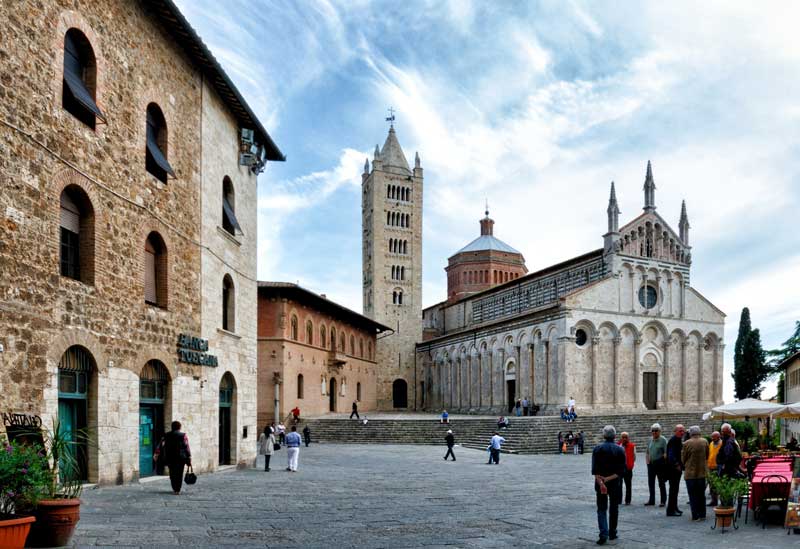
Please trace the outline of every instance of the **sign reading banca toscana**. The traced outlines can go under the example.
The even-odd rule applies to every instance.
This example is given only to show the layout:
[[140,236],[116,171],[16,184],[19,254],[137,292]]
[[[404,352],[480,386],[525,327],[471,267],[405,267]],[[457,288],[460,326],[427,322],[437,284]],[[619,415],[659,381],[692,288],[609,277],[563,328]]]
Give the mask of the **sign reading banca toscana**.
[[218,367],[218,360],[216,356],[208,354],[208,340],[183,334],[179,334],[177,345],[178,351],[179,362],[198,365]]

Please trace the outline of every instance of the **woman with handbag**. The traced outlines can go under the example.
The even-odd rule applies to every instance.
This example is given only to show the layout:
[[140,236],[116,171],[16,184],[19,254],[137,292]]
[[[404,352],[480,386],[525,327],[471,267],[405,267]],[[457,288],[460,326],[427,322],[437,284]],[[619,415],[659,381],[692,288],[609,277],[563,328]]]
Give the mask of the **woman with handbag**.
[[269,465],[271,456],[273,455],[277,445],[274,435],[268,425],[260,436],[258,443],[258,455],[264,455],[265,461],[264,471],[266,472],[270,471]]
[[181,431],[182,424],[178,421],[173,421],[171,425],[171,431],[165,434],[154,455],[154,459],[157,463],[163,452],[163,461],[169,469],[170,480],[174,495],[179,495],[182,487],[184,466],[187,465],[191,468],[191,452],[187,435]]

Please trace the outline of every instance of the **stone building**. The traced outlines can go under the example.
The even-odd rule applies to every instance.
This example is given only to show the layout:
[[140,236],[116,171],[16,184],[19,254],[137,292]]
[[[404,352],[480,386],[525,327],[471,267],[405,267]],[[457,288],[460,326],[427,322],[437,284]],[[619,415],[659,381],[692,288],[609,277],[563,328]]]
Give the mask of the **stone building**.
[[556,413],[573,396],[580,411],[667,409],[704,408],[722,402],[724,314],[690,285],[691,248],[685,202],[676,233],[656,210],[654,180],[649,162],[644,184],[644,212],[621,228],[615,190],[612,182],[604,247],[459,299],[449,299],[424,310],[424,327],[428,340],[417,344],[418,374],[427,409],[469,412],[498,412],[510,410],[515,400],[528,397],[546,413]]
[[173,418],[182,421],[191,441],[195,468],[201,471],[254,461],[256,418],[256,177],[268,160],[283,160],[283,155],[207,48],[170,0],[100,0],[89,2],[47,0],[0,3],[0,19],[4,22],[2,67],[0,85],[0,282],[0,405],[9,434],[15,422],[58,419],[76,438],[85,428],[96,443],[80,446],[77,477],[100,483],[121,483],[152,474],[152,449]]
[[258,423],[261,428],[271,422],[285,419],[297,405],[303,416],[317,416],[332,412],[350,412],[352,403],[356,402],[360,411],[375,411],[377,402],[376,339],[379,334],[389,331],[387,327],[295,284],[278,282],[258,282]]
[[371,170],[367,159],[362,176],[362,230],[363,298],[364,315],[388,327],[394,332],[390,336],[381,338],[377,346],[377,361],[380,366],[377,375],[377,404],[380,409],[415,408],[422,403],[422,393],[417,391],[418,380],[414,347],[422,338],[421,290],[423,170],[417,153],[413,170],[409,166],[392,126],[382,148],[376,146]]
[[[784,360],[777,368],[784,370],[784,395],[778,395],[778,399],[785,403],[795,403],[800,402],[800,351]],[[800,420],[794,419],[783,420],[786,424],[782,431],[783,441],[786,442],[793,436],[800,440]]]

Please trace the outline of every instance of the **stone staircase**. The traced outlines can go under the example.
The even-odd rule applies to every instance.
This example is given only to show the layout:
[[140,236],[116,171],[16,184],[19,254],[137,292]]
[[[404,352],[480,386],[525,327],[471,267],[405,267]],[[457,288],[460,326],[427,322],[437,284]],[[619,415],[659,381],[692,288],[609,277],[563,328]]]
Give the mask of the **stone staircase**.
[[[602,440],[602,428],[609,424],[614,425],[619,433],[626,430],[641,452],[650,438],[650,426],[656,422],[661,423],[665,438],[671,436],[674,425],[681,423],[686,426],[699,425],[704,435],[708,435],[720,426],[721,422],[702,422],[700,412],[666,413],[651,412],[632,415],[599,415],[579,417],[569,424],[557,416],[511,417],[508,429],[499,431],[506,440],[503,452],[526,454],[557,453],[557,432],[574,432],[584,431],[586,452]],[[449,425],[440,424],[433,415],[428,419],[413,418],[403,419],[369,419],[367,426],[356,420],[323,418],[303,420],[303,426],[308,425],[311,431],[312,442],[367,444],[419,444],[444,445],[444,438],[448,429],[452,429],[457,444],[468,448],[485,449],[493,432],[497,429],[495,418],[471,418],[463,417],[451,420]]]

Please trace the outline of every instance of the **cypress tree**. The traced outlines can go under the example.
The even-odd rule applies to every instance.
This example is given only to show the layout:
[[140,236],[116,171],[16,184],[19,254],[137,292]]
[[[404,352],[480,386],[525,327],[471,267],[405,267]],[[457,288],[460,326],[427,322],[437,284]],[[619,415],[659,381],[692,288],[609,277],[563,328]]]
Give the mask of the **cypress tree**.
[[746,388],[747,383],[744,379],[746,376],[743,370],[742,351],[746,341],[751,331],[751,322],[749,309],[746,307],[742,310],[739,324],[738,335],[735,343],[734,352],[734,370],[732,375],[734,382],[734,391],[737,399],[747,398],[744,394],[748,392]]
[[765,361],[766,354],[762,347],[759,329],[754,329],[748,334],[742,347],[741,370],[742,371],[740,388],[741,392],[740,398],[760,398],[762,387],[763,384],[770,375],[770,371]]

